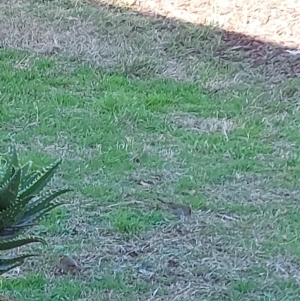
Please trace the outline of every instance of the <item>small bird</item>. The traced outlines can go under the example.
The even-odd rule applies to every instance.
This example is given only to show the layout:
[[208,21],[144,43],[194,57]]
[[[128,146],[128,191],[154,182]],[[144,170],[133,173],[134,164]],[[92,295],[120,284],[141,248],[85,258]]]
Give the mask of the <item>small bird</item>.
[[60,259],[60,264],[61,268],[64,273],[70,273],[68,272],[74,273],[78,272],[82,269],[81,268],[74,259],[69,256],[65,255]]
[[186,205],[174,203],[172,202],[167,202],[159,198],[157,198],[158,200],[166,205],[171,209],[173,214],[179,216],[186,216],[191,215],[191,207]]

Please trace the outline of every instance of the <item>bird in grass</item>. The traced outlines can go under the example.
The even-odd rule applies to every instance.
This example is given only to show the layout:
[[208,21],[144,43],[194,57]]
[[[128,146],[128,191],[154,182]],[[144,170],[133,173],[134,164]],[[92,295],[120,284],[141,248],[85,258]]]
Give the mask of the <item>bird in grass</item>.
[[64,273],[70,273],[68,272],[75,273],[80,272],[81,268],[78,264],[72,257],[65,255],[60,259],[60,266],[61,268]]
[[186,216],[191,215],[191,207],[186,205],[170,202],[165,201],[159,198],[157,198],[159,201],[166,205],[171,209],[173,214],[179,216]]

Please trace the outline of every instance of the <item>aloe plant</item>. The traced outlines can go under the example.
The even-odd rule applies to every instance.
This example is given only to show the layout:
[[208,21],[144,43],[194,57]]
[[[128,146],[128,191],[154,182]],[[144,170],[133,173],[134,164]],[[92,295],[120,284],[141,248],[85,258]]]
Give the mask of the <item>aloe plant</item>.
[[36,254],[26,254],[14,256],[1,256],[1,251],[11,250],[32,243],[37,242],[46,243],[44,239],[36,236],[31,236],[25,235],[27,229],[35,225],[47,213],[56,207],[65,204],[61,201],[57,201],[57,197],[72,190],[68,189],[62,189],[55,191],[44,191],[45,186],[49,183],[62,160],[60,160],[49,166],[38,171],[32,171],[32,161],[27,162],[24,166],[20,166],[16,150],[13,145],[10,149],[10,157],[6,160],[1,160],[0,169],[0,275],[14,268],[23,264],[26,258],[38,255]]

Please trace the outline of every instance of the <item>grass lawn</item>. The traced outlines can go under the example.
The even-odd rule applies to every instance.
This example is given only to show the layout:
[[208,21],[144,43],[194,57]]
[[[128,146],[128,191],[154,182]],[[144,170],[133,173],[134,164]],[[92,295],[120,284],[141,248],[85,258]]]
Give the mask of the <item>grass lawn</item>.
[[[0,279],[0,292],[20,300],[142,300],[235,300],[281,300],[297,300],[300,293],[299,188],[299,128],[298,79],[282,78],[279,86],[261,78],[262,74],[247,67],[215,61],[184,61],[185,49],[177,50],[182,56],[178,66],[185,66],[186,74],[181,78],[164,74],[159,59],[152,66],[148,58],[125,66],[119,61],[101,66],[91,59],[86,63],[88,53],[74,58],[76,51],[70,57],[66,53],[50,56],[12,49],[17,47],[8,43],[9,48],[0,49],[0,119],[1,151],[5,152],[11,140],[16,142],[22,160],[33,160],[36,166],[48,164],[61,157],[64,162],[52,185],[67,186],[76,190],[68,196],[69,205],[55,210],[43,221],[37,231],[49,241],[48,247],[33,246],[42,252],[41,257],[29,260],[25,265]],[[56,274],[56,266],[63,254],[76,255],[84,268],[78,277]],[[192,216],[179,219],[157,201],[157,197],[192,206]],[[85,4],[75,11],[83,21],[90,9]],[[48,15],[38,16],[61,20],[53,12],[57,1],[49,5]],[[169,55],[175,55],[175,50],[168,47]],[[62,14],[76,14],[71,10]],[[204,55],[209,55],[208,47]]]

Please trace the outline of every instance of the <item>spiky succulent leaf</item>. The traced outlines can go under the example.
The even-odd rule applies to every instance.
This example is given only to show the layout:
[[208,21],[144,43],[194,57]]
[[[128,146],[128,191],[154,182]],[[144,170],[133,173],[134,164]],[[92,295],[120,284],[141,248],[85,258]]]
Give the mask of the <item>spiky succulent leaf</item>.
[[64,203],[59,201],[51,202],[59,196],[67,192],[72,191],[69,189],[62,189],[64,190],[59,190],[55,192],[46,194],[43,195],[38,198],[30,203],[26,208],[26,212],[24,214],[22,218],[22,224],[25,223],[30,223],[35,222],[35,221],[40,219],[44,214],[56,207],[63,204]]
[[36,254],[23,254],[25,255],[15,256],[2,256],[0,259],[0,274],[2,274],[18,266],[22,265],[27,258],[35,256],[39,256]]
[[25,176],[22,179],[20,187],[20,191],[25,191],[29,187],[35,182],[37,178],[38,178],[43,174],[39,171],[35,171],[30,173],[29,173]]
[[17,199],[15,203],[16,203],[14,215],[13,216],[14,218],[12,226],[17,226],[23,219],[25,212],[26,212],[30,202],[34,197],[35,196],[29,196],[22,199]]
[[15,238],[20,235],[21,229],[22,228],[17,229],[5,228],[1,228],[0,231],[0,242],[6,240],[10,240]]
[[33,197],[31,196],[30,196],[23,199],[21,199],[17,198],[13,204],[4,210],[0,212],[0,227],[8,227],[17,226],[19,222],[23,219],[23,216],[26,211],[26,208]]
[[4,181],[3,181],[5,174],[6,168],[5,170],[5,165],[1,163],[0,164],[0,187],[4,185]]
[[28,162],[24,164],[21,168],[21,183],[23,183],[27,178],[31,169],[33,163],[32,161],[28,161]]
[[51,201],[55,199],[59,196],[67,192],[73,191],[70,189],[63,189],[54,192],[50,192],[42,195],[36,199],[31,202],[30,203],[26,209],[26,211],[25,216],[30,215],[40,210],[45,208]]
[[9,207],[16,200],[21,179],[21,169],[18,169],[10,179],[4,185],[0,190],[0,211],[5,209]]
[[11,163],[11,161],[6,161],[6,162],[3,166],[3,171],[4,169],[3,175],[1,179],[1,186],[5,186],[3,185],[10,179],[12,175],[12,171],[13,169]]
[[18,225],[10,227],[0,227],[0,241],[4,240],[8,240],[16,238],[18,236],[28,228],[37,225],[36,223],[27,223],[23,225]]
[[14,264],[5,264],[5,261],[4,263],[0,265],[0,275],[5,273],[23,264],[23,262],[19,261],[21,262],[18,262]]
[[[30,216],[24,221],[24,225],[26,225],[26,223],[39,222],[37,221],[41,220],[44,215],[55,208],[64,204],[64,203],[57,201],[55,201],[48,205],[47,208],[44,209],[40,211],[35,213]],[[21,225],[23,225],[22,223]]]
[[[4,164],[0,163],[0,252],[13,249],[32,243],[40,242],[46,245],[46,241],[38,237],[20,237],[21,232],[34,225],[34,223],[54,208],[64,203],[56,199],[57,197],[72,190],[66,189],[48,193],[43,193],[39,195],[52,178],[61,161],[60,160],[44,169],[40,171],[31,171],[32,161],[27,162],[26,164],[20,167],[16,150],[13,146],[10,150],[10,157]],[[16,266],[22,265],[26,258],[35,255],[29,254],[13,257],[0,257],[0,275]]]
[[12,145],[9,150],[10,155],[10,159],[5,165],[5,172],[3,177],[1,181],[1,186],[5,185],[3,184],[7,182],[8,182],[15,172],[15,168],[19,167],[18,166],[18,158],[16,150],[14,145]]
[[0,239],[0,251],[13,249],[15,248],[32,243],[39,242],[45,244],[46,244],[46,241],[43,239],[39,237],[30,237],[19,239],[1,240],[1,236]]
[[11,157],[11,165],[16,168],[19,167],[19,162],[17,153],[16,149],[14,145],[11,145],[10,149]]
[[31,183],[26,184],[29,186],[23,187],[24,188],[20,191],[19,198],[23,198],[27,196],[40,193],[41,190],[46,186],[53,176],[56,170],[61,163],[62,161],[60,160],[55,163],[44,169],[42,173],[38,173],[32,178]]

